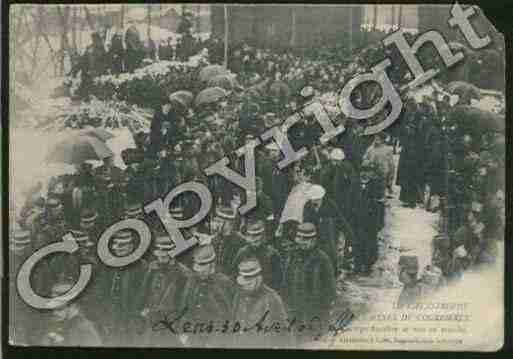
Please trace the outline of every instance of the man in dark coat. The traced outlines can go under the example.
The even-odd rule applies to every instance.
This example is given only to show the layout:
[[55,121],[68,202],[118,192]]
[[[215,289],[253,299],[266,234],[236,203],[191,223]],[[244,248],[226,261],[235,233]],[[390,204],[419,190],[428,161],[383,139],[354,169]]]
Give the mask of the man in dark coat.
[[73,285],[68,283],[58,283],[52,288],[53,300],[56,306],[52,313],[52,318],[48,323],[42,338],[40,344],[44,346],[50,346],[97,347],[102,346],[103,341],[98,332],[94,323],[89,320],[80,309],[79,304],[69,302],[62,296],[71,289]]
[[126,46],[125,59],[125,68],[127,72],[132,72],[138,67],[139,67],[144,57],[144,46],[140,36],[139,32],[136,27],[134,22],[130,22],[127,30],[125,34],[125,42]]
[[149,263],[148,268],[143,278],[140,290],[140,297],[138,307],[141,316],[146,319],[145,328],[137,328],[145,330],[144,341],[143,345],[152,346],[172,346],[179,345],[179,341],[177,337],[172,337],[168,331],[156,331],[153,327],[156,321],[161,320],[158,316],[164,313],[173,313],[178,311],[178,303],[177,299],[182,292],[187,278],[191,275],[191,271],[186,267],[169,256],[169,251],[173,249],[173,244],[168,236],[161,236],[156,238],[155,243],[155,249],[153,253],[156,259]]
[[123,171],[118,167],[114,165],[113,156],[103,158],[103,165],[96,168],[95,171],[95,178],[98,184],[97,188],[98,194],[98,210],[102,224],[109,225],[121,217],[123,205],[122,189],[123,177]]
[[289,318],[295,318],[298,324],[302,322],[306,324],[316,325],[316,321],[320,319],[320,323],[326,323],[334,300],[336,296],[336,281],[333,267],[329,258],[318,246],[317,232],[315,226],[310,223],[303,223],[298,226],[295,241],[298,248],[292,255],[291,262],[287,270],[286,277],[286,281],[285,300],[289,309]]
[[[106,300],[106,312],[109,316],[104,319],[104,325],[106,329],[106,339],[109,344],[119,346],[133,343],[135,331],[135,318],[137,318],[137,296],[133,294],[138,292],[146,267],[145,261],[141,259],[136,263],[127,266],[116,268],[109,268],[105,274],[104,289]],[[113,254],[122,257],[131,253],[134,248],[134,242],[133,233],[128,230],[121,230],[114,235]]]
[[[231,306],[235,289],[232,281],[225,275],[216,271],[216,256],[213,245],[207,244],[196,247],[193,254],[193,268],[194,274],[188,278],[183,291],[180,303],[180,311],[184,313],[181,322],[191,322],[193,327],[197,324],[213,322],[218,325],[231,318]],[[226,334],[217,334],[207,330],[202,333],[199,332],[182,335],[181,339],[184,346],[201,347],[212,347],[221,346],[227,338]]]
[[234,276],[237,272],[238,265],[246,258],[251,257],[257,258],[262,268],[262,276],[265,284],[279,292],[282,290],[283,277],[282,260],[279,253],[265,238],[265,227],[263,221],[259,221],[249,225],[244,236],[247,244],[240,248],[235,257],[232,264],[233,272]]
[[336,148],[329,153],[329,163],[324,166],[321,170],[321,176],[320,181],[322,186],[326,189],[328,198],[332,198],[341,211],[343,216],[346,218],[353,228],[357,224],[354,220],[354,206],[358,197],[359,185],[359,179],[352,165],[346,158],[343,150]]
[[236,229],[236,213],[232,208],[224,206],[217,207],[215,216],[211,222],[211,230],[214,235],[212,242],[216,255],[217,270],[227,275],[231,275],[233,271],[232,263],[239,249],[245,244],[243,239]]
[[[234,323],[240,323],[241,327],[241,331],[233,334],[233,347],[270,348],[282,348],[290,345],[290,337],[288,332],[284,329],[287,324],[287,314],[283,301],[277,292],[265,284],[262,273],[262,268],[257,258],[248,257],[238,264],[238,271],[237,282],[239,285],[235,293],[232,306],[233,319]],[[263,328],[272,326],[279,327],[279,330],[265,332]],[[243,328],[252,328],[245,332]]]
[[334,201],[325,196],[326,192],[322,186],[318,185],[312,185],[307,194],[308,200],[305,206],[303,214],[303,223],[313,223],[318,230],[318,245],[329,257],[336,274],[340,271],[343,261],[347,243],[354,243],[355,237],[352,227],[343,215],[338,206]]

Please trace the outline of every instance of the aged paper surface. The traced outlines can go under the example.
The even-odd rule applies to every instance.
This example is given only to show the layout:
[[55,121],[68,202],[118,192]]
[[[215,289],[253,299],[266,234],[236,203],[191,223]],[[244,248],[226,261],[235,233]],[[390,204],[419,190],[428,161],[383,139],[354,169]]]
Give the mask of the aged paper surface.
[[505,41],[478,8],[457,5],[199,5],[67,5],[14,5],[10,7],[10,128],[9,251],[9,344],[20,346],[294,348],[302,349],[492,351],[502,348],[504,333],[505,73]]

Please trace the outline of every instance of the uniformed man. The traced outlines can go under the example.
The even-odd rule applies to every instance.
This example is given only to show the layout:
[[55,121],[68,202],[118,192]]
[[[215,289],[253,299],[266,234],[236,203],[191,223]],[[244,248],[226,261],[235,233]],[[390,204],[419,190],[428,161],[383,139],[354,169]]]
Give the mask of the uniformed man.
[[[289,309],[289,318],[295,318],[298,324],[301,323],[316,325],[316,321],[323,323],[327,322],[329,314],[336,296],[336,283],[334,270],[328,255],[321,250],[318,245],[318,235],[315,226],[311,223],[303,223],[298,226],[295,241],[297,245],[297,249],[292,255],[291,261],[286,274],[286,285],[284,298]],[[304,336],[299,333],[296,333],[298,338]]]
[[245,243],[235,227],[236,223],[236,213],[234,209],[224,206],[220,206],[216,209],[216,213],[211,223],[211,228],[212,234],[215,234],[212,240],[212,244],[216,254],[216,262],[218,270],[228,275],[233,274],[232,262],[237,252]]
[[237,253],[233,261],[232,267],[235,275],[239,264],[245,259],[249,257],[253,257],[257,258],[262,268],[262,276],[265,284],[279,292],[282,290],[283,277],[282,260],[279,253],[265,238],[265,227],[263,221],[257,221],[257,222],[250,224],[244,234],[244,238],[246,243]]
[[325,196],[326,192],[323,186],[317,185],[312,185],[307,192],[308,201],[305,206],[303,213],[303,223],[312,223],[318,229],[319,247],[328,255],[337,274],[343,265],[347,242],[354,243],[354,234],[351,226],[341,212],[337,204],[331,199]]
[[[146,267],[144,260],[140,259],[138,262],[131,265],[114,268],[109,268],[106,272],[105,289],[107,301],[106,304],[107,312],[111,315],[105,321],[106,334],[108,343],[114,345],[125,345],[133,343],[135,330],[135,323],[134,319],[137,318],[137,296],[133,293],[137,293]],[[133,252],[134,248],[134,234],[129,230],[121,230],[116,233],[113,238],[114,243],[112,249],[115,256],[122,257],[126,256]]]
[[85,232],[90,240],[96,243],[101,235],[102,229],[98,222],[98,215],[97,211],[91,208],[87,208],[82,211],[81,215],[80,224],[80,231]]
[[144,319],[145,324],[144,331],[144,345],[153,346],[175,346],[180,344],[179,340],[166,330],[155,330],[154,326],[160,320],[170,313],[177,313],[179,296],[181,295],[187,279],[191,274],[190,270],[175,259],[170,257],[169,253],[174,247],[174,245],[168,236],[158,236],[155,241],[155,247],[153,254],[155,259],[149,263],[148,268],[144,276],[140,290],[139,308],[140,314]]
[[213,246],[209,244],[195,247],[193,255],[194,264],[192,269],[194,273],[188,279],[181,297],[180,307],[184,314],[181,322],[190,322],[193,328],[204,323],[203,330],[192,333],[182,335],[181,340],[185,346],[204,347],[212,347],[222,345],[227,338],[227,334],[217,334],[208,328],[217,325],[218,326],[226,321],[231,319],[231,305],[233,300],[234,290],[234,283],[225,275],[216,271],[216,254]]
[[53,304],[59,305],[52,310],[52,318],[48,323],[40,344],[44,346],[81,346],[94,347],[101,346],[103,342],[98,332],[94,323],[89,320],[81,310],[79,306],[76,302],[72,302],[66,297],[66,293],[74,286],[72,284],[66,282],[56,284],[52,289]]
[[[266,284],[263,275],[263,270],[257,258],[251,257],[247,257],[239,263],[237,281],[238,286],[232,303],[233,319],[234,323],[240,323],[241,330],[233,334],[233,346],[238,347],[265,348],[282,348],[290,345],[290,340],[289,333],[284,329],[287,324],[287,315],[285,307],[280,295]],[[278,326],[280,328],[278,332],[272,331],[265,332],[264,327]],[[251,330],[244,331],[244,328],[251,328]]]
[[37,250],[53,242],[61,241],[63,236],[66,232],[68,227],[65,222],[63,208],[61,201],[57,197],[49,196],[46,202],[46,205],[44,217],[45,217],[42,221],[42,225],[39,231],[36,242],[33,249]]

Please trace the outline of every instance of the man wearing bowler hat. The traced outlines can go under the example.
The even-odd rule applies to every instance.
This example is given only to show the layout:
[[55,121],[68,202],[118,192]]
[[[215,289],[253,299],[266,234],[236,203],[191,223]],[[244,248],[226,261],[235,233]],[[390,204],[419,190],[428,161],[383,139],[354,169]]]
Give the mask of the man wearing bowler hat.
[[289,311],[289,318],[295,318],[300,322],[310,323],[317,318],[324,324],[328,318],[328,315],[336,296],[336,281],[332,264],[328,256],[318,246],[318,235],[315,226],[311,223],[303,223],[298,226],[295,241],[297,245],[297,250],[293,252],[290,264],[286,274],[286,285],[285,296]]
[[283,277],[282,260],[279,252],[265,239],[265,227],[263,221],[257,221],[257,222],[250,224],[244,234],[246,244],[238,251],[233,261],[232,267],[236,275],[239,264],[245,259],[249,257],[253,257],[257,258],[261,266],[262,276],[265,284],[279,292],[282,290]]
[[[133,343],[135,328],[135,323],[134,319],[137,318],[137,294],[145,271],[146,265],[145,260],[141,259],[135,263],[125,266],[108,268],[105,274],[104,289],[106,301],[106,313],[110,313],[109,317],[105,318],[106,338],[109,344],[116,345],[127,345]],[[130,255],[133,251],[135,247],[134,238],[134,233],[129,230],[121,230],[114,234],[113,239],[112,254],[118,257],[124,257]]]
[[[239,322],[241,326],[242,330],[233,334],[233,345],[239,347],[268,348],[289,346],[289,340],[288,331],[280,329],[279,332],[272,331],[265,333],[263,328],[277,323],[283,329],[287,322],[287,316],[284,304],[279,294],[264,283],[263,268],[261,267],[258,259],[254,257],[247,257],[239,263],[238,268],[237,282],[238,286],[234,298],[232,306],[234,322]],[[244,328],[254,328],[251,330],[244,332]]]
[[170,335],[171,333],[164,331],[157,331],[153,330],[153,325],[159,320],[163,319],[165,314],[178,311],[178,299],[183,290],[187,278],[191,275],[191,271],[186,267],[170,256],[169,253],[174,247],[173,243],[167,235],[160,235],[156,238],[153,252],[154,260],[150,262],[143,278],[140,290],[140,297],[138,305],[140,315],[143,319],[144,327],[137,329],[144,330],[144,344],[151,346],[179,345],[178,339]]
[[[184,311],[182,322],[190,321],[193,325],[199,323],[211,323],[219,325],[225,321],[231,319],[231,306],[235,289],[232,281],[225,275],[217,271],[216,266],[216,255],[214,248],[211,244],[197,246],[194,248],[193,259],[193,275],[189,277],[186,283],[181,297],[180,306],[180,312]],[[210,347],[218,346],[223,343],[227,336],[226,334],[217,334],[207,330],[202,333],[191,334],[187,337],[182,337],[183,344],[187,346]]]

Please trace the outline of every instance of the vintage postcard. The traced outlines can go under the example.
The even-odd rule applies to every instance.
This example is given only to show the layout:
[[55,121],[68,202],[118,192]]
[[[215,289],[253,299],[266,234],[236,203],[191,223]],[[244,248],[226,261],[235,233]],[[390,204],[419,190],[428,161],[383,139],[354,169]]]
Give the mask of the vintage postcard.
[[9,128],[9,209],[8,270],[9,342],[12,346],[264,348],[284,349],[497,351],[504,343],[505,112],[505,40],[476,5],[397,5],[78,4],[9,5]]

